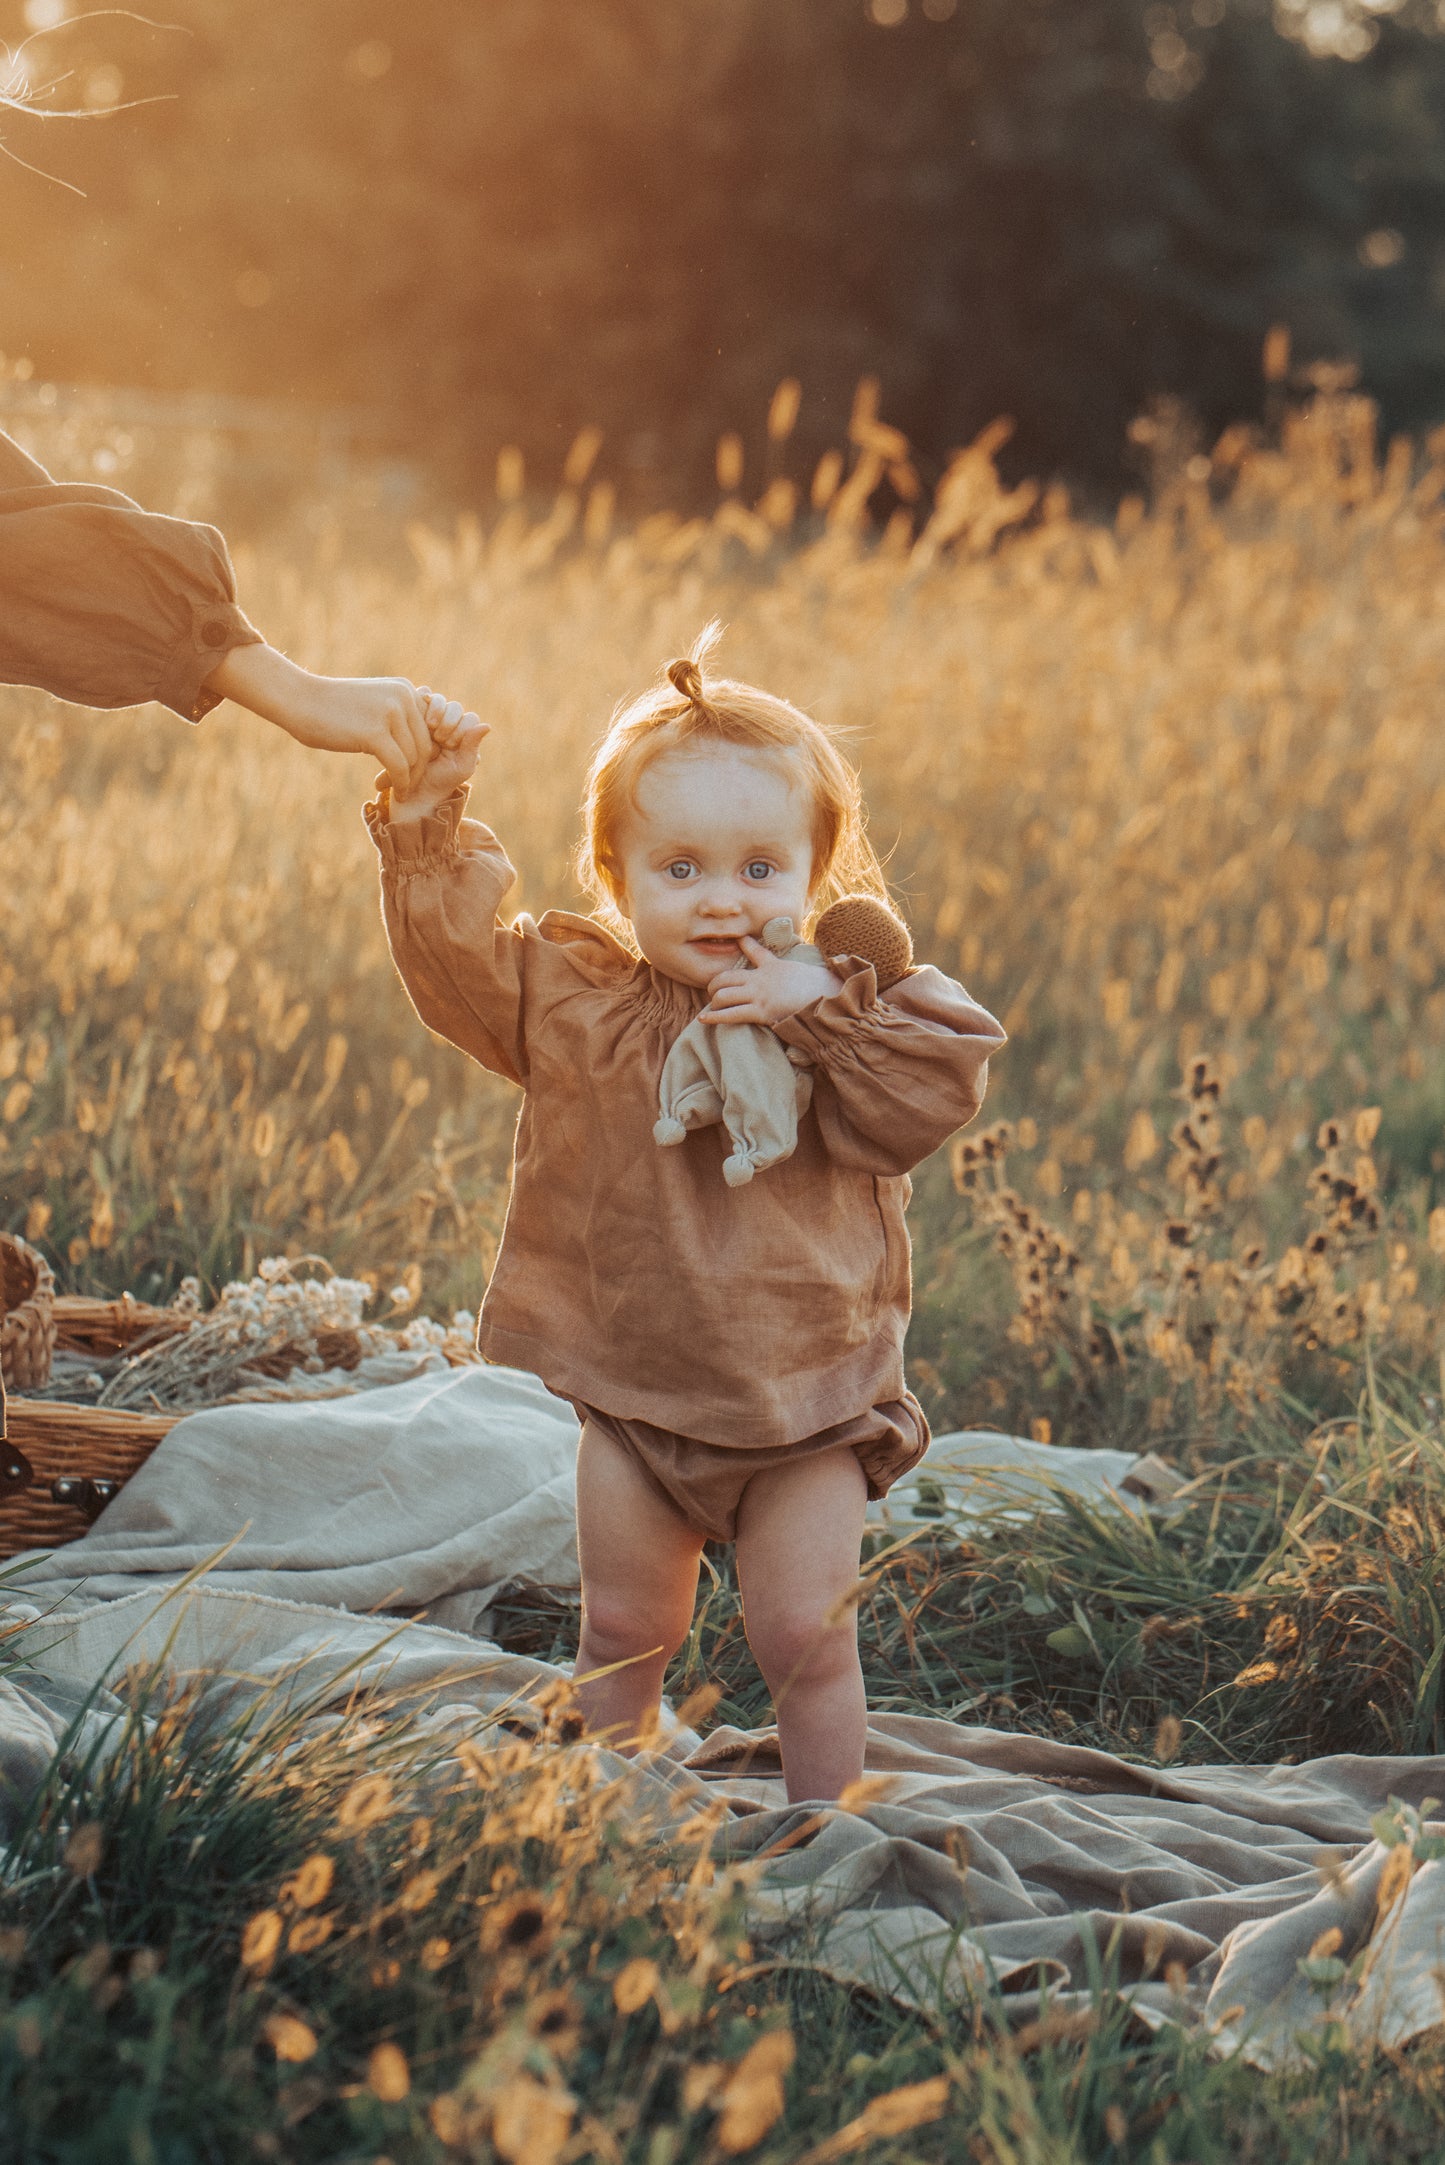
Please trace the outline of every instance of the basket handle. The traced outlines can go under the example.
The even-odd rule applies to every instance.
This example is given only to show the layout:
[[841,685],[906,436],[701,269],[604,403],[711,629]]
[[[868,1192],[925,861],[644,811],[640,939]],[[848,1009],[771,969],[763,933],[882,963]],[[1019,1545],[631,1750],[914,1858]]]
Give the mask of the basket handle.
[[12,1440],[0,1436],[0,1495],[29,1488],[34,1479],[34,1470],[28,1458]]

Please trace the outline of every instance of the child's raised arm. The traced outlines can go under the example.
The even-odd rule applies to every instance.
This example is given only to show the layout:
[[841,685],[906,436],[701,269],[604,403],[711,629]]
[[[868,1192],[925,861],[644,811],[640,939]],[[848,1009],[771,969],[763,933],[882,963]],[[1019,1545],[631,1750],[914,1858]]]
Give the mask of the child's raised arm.
[[385,786],[366,808],[366,821],[380,858],[383,913],[393,959],[422,1023],[494,1072],[525,1087],[529,1079],[529,1043],[556,1001],[575,990],[579,980],[612,982],[632,969],[632,959],[606,932],[570,918],[562,928],[541,928],[526,914],[506,924],[499,913],[516,876],[500,843],[484,824],[464,817],[466,790],[486,728],[475,715],[432,695],[427,706],[435,753],[416,792],[389,801]]
[[488,725],[456,703],[425,692],[425,710],[434,750],[419,784],[405,796],[394,795],[381,776],[377,796],[366,808],[367,824],[380,855],[383,913],[393,959],[422,1022],[492,1071],[525,1085],[527,940],[522,929],[503,926],[498,911],[516,876],[504,852],[488,828],[463,818],[466,793]]

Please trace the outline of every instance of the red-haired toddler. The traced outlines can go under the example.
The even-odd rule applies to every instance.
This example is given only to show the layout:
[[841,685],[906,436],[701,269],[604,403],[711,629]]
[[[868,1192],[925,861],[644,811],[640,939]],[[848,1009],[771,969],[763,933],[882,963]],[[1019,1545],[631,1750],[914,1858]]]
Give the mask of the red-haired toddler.
[[[575,1405],[582,1423],[576,1491],[584,1618],[576,1675],[588,1728],[623,1742],[648,1734],[668,1663],[690,1629],[703,1542],[734,1540],[748,1639],[773,1696],[790,1798],[834,1799],[862,1770],[866,1715],[853,1605],[866,1507],[923,1455],[928,1425],[903,1380],[903,1341],[909,1313],[908,1172],[977,1111],[1001,1026],[936,968],[915,968],[880,996],[872,966],[774,955],[758,938],[772,919],[788,916],[801,934],[840,893],[886,891],[864,829],[858,778],[820,725],[782,699],[706,671],[711,635],[612,721],[587,780],[581,865],[599,914],[498,917],[514,871],[489,829],[461,816],[485,725],[434,699],[435,758],[412,795],[369,805],[392,953],[423,1022],[523,1091],[507,1225],[482,1312],[479,1343],[488,1359],[530,1370]],[[812,1069],[813,1088],[792,1155],[738,1187],[724,1181],[725,1131],[701,1126],[669,1149],[654,1140],[662,1068],[678,1035],[698,1016],[717,1030],[760,1025]]]

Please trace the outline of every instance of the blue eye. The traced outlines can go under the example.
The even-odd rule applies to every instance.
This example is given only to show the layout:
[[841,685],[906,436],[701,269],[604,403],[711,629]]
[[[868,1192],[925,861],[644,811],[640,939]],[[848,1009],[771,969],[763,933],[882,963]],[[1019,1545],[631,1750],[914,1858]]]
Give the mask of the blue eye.
[[668,877],[680,882],[690,877],[693,869],[692,864],[686,860],[676,860],[666,868]]
[[771,873],[774,868],[767,860],[753,860],[746,868],[746,875],[750,880],[759,881],[765,880]]

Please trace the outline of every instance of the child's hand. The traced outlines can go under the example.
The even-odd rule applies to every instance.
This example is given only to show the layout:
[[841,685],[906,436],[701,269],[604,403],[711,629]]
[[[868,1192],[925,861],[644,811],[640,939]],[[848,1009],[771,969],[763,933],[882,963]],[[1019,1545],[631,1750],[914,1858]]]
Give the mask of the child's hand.
[[456,701],[447,701],[442,695],[420,686],[418,695],[431,739],[432,753],[419,782],[404,795],[394,793],[391,812],[392,823],[409,823],[427,817],[459,787],[469,781],[475,769],[482,740],[491,727]]
[[739,966],[722,971],[708,983],[709,1003],[698,1019],[708,1023],[752,1023],[767,1027],[787,1018],[819,999],[842,990],[842,981],[826,965],[776,956],[758,940],[745,936],[739,942],[750,967]]

